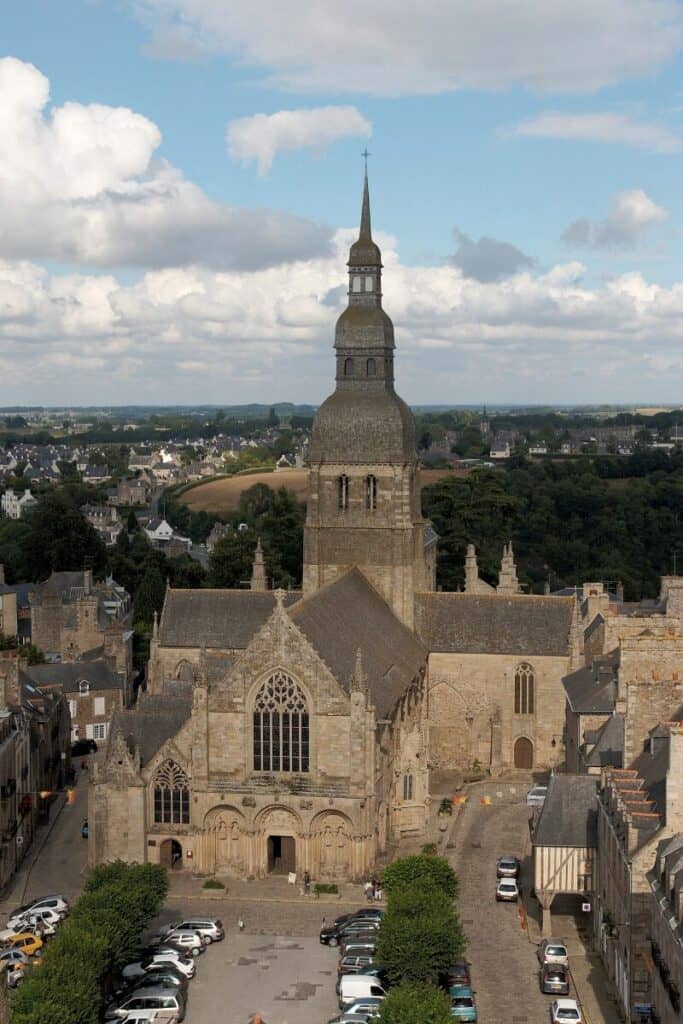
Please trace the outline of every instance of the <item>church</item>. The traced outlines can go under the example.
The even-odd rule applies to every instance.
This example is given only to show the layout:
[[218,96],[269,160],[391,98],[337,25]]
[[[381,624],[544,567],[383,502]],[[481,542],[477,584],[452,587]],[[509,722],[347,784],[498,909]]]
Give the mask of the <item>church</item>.
[[105,758],[94,774],[89,796],[90,864],[116,859],[167,864],[199,874],[251,878],[306,869],[316,881],[366,878],[389,843],[426,834],[430,772],[437,768],[465,771],[546,768],[563,761],[564,675],[581,664],[580,624],[575,598],[520,594],[511,544],[505,549],[497,588],[479,579],[474,548],[468,549],[465,593],[438,592],[435,581],[438,538],[421,511],[419,467],[413,415],[394,389],[394,327],[382,304],[381,252],[372,238],[369,192],[366,173],[358,238],[350,248],[348,305],[337,321],[335,336],[335,390],[316,412],[310,456],[302,591],[269,591],[259,545],[250,590],[168,590],[151,642],[147,692],[113,719]]

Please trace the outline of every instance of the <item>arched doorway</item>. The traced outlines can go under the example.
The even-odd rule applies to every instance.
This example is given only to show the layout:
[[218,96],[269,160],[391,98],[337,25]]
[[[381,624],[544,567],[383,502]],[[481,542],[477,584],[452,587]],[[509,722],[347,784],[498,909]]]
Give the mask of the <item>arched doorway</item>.
[[163,841],[160,847],[160,861],[161,865],[169,869],[182,868],[183,852],[180,842],[174,839],[168,839]]
[[515,769],[531,770],[533,766],[533,744],[527,737],[519,737],[516,741],[514,747],[514,765]]

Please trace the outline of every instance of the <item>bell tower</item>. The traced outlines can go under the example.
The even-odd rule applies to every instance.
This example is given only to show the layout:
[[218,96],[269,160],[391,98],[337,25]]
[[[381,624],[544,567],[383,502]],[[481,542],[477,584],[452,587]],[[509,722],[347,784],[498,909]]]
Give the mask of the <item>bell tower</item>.
[[359,234],[350,250],[348,264],[348,305],[338,320],[335,333],[336,389],[316,413],[311,446],[307,514],[304,536],[304,593],[310,593],[353,566],[359,567],[388,600],[398,617],[412,629],[415,591],[434,589],[435,565],[435,538],[421,514],[418,463],[413,415],[394,390],[394,327],[382,306],[381,251],[372,238],[369,188],[366,168]]

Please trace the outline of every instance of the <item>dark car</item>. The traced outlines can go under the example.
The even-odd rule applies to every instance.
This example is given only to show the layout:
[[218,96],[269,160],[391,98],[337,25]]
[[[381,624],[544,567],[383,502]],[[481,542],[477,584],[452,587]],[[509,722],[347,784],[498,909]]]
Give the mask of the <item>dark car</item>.
[[447,990],[454,986],[471,986],[471,979],[468,961],[462,960],[460,961],[455,961],[448,969],[442,981],[443,987]]
[[71,757],[86,756],[92,753],[96,753],[98,749],[96,741],[92,739],[77,740],[72,746],[71,751]]
[[546,994],[561,995],[569,995],[570,990],[570,986],[568,970],[566,966],[559,964],[553,964],[549,963],[542,966],[539,973],[541,991]]
[[361,912],[351,915],[345,915],[335,920],[332,924],[321,929],[319,937],[321,943],[331,946],[339,945],[344,936],[352,932],[376,933],[381,918],[376,910],[373,916]]

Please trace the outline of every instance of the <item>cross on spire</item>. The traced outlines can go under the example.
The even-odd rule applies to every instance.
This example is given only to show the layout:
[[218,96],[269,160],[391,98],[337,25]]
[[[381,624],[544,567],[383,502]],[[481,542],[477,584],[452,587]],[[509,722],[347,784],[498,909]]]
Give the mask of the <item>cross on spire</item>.
[[365,148],[363,152],[362,150],[361,156],[363,157],[364,161],[365,172],[367,176],[367,160],[371,153]]

